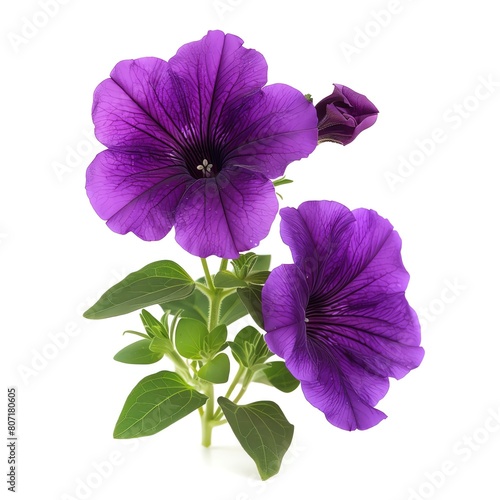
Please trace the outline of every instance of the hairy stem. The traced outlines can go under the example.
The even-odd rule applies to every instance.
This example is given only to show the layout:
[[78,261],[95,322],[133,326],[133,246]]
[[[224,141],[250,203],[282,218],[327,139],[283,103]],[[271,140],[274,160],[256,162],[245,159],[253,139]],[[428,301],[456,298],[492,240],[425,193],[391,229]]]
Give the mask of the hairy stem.
[[[208,319],[208,328],[209,332],[213,331],[218,325],[220,316],[220,311],[223,298],[227,296],[227,292],[216,288],[206,260],[202,258],[201,260],[207,285],[207,296],[209,304]],[[204,392],[208,399],[205,406],[205,410],[202,415],[202,445],[208,448],[211,444],[211,440],[212,430],[215,425],[220,425],[214,417],[214,402],[215,398],[214,391],[214,387],[212,383],[207,382]],[[227,265],[227,259],[224,265],[224,258],[220,268]]]
[[207,388],[205,393],[208,397],[204,414],[202,416],[202,445],[206,447],[210,447],[211,443],[211,439],[213,426],[214,402],[214,391],[213,384],[207,382]]

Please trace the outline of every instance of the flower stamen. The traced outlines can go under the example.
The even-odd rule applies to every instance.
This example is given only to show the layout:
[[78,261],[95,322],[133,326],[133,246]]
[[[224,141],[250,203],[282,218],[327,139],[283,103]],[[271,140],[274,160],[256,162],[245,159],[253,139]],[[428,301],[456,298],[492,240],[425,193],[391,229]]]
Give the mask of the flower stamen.
[[204,159],[202,163],[197,166],[197,170],[202,171],[204,177],[208,177],[207,178],[212,176],[211,169],[212,171],[213,165],[209,163],[207,159]]

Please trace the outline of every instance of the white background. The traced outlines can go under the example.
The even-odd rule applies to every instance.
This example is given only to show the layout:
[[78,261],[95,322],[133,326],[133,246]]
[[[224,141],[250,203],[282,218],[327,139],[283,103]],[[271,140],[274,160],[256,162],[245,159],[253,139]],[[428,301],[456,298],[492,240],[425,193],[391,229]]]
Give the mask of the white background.
[[[7,408],[6,387],[19,388],[18,499],[125,498],[230,500],[323,498],[349,500],[500,499],[500,381],[498,310],[498,196],[500,85],[498,17],[491,1],[374,0],[286,2],[254,0],[189,1],[68,0],[45,17],[39,1],[3,2],[1,9],[1,109],[0,256],[1,262],[2,408]],[[262,51],[269,64],[269,82],[287,82],[318,100],[332,91],[331,83],[342,83],[368,96],[380,110],[379,122],[349,146],[323,144],[307,159],[289,166],[288,176],[296,182],[281,189],[286,205],[295,206],[308,199],[333,199],[353,208],[369,207],[391,220],[403,239],[403,259],[412,277],[407,298],[421,315],[426,356],[420,368],[393,385],[378,407],[390,417],[371,431],[348,433],[335,428],[297,392],[285,396],[259,386],[245,399],[276,399],[295,426],[294,442],[279,475],[265,483],[259,481],[254,466],[226,427],[215,429],[212,450],[201,449],[197,413],[152,437],[132,442],[112,440],[112,430],[127,394],[140,378],[161,368],[118,364],[111,357],[133,338],[120,335],[125,328],[139,328],[138,314],[97,322],[82,319],[81,314],[106,289],[128,273],[158,259],[175,259],[195,275],[202,274],[198,261],[181,253],[171,234],[161,242],[145,243],[132,235],[122,236],[112,233],[92,210],[84,190],[85,167],[102,147],[86,138],[93,132],[90,114],[93,90],[119,60],[149,56],[169,59],[181,44],[201,38],[211,28],[240,35],[247,46]],[[276,226],[258,251],[273,253],[275,266],[291,259]],[[400,176],[392,190],[387,178],[388,171]],[[403,157],[415,165],[397,173]],[[1,470],[6,470],[7,448],[2,445]],[[428,152],[418,154],[418,140]],[[53,338],[66,339],[58,349]],[[442,142],[431,144],[433,134]]]

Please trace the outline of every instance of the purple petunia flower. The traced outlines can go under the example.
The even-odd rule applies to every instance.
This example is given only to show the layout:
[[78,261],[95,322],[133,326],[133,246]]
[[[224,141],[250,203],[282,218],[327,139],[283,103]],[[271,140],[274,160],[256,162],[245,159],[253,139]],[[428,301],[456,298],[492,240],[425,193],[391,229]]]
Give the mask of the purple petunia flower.
[[303,203],[298,209],[286,208],[281,210],[281,233],[283,241],[291,248],[294,264],[282,265],[272,271],[263,289],[262,302],[267,344],[272,351],[284,359],[289,370],[300,381],[305,396],[309,402],[323,412],[330,423],[345,430],[368,429],[387,417],[374,407],[389,389],[388,377],[401,378],[421,363],[424,352],[420,345],[420,326],[416,315],[404,296],[409,277],[401,261],[401,240],[390,223],[371,210],[359,209],[352,211],[337,202],[320,201]]
[[188,252],[201,257],[215,255],[226,258],[237,258],[240,252],[253,248],[267,235],[278,210],[278,204],[271,179],[282,176],[288,163],[308,156],[317,146],[317,118],[314,107],[299,91],[284,84],[265,85],[267,80],[267,66],[262,54],[243,47],[241,38],[212,30],[202,40],[184,45],[168,62],[153,57],[119,62],[106,80],[96,88],[92,113],[97,137],[108,149],[98,154],[87,170],[87,192],[93,207],[113,231],[122,234],[131,231],[144,240],[160,240],[175,226],[177,242]]
[[346,145],[352,142],[361,132],[374,124],[377,118],[378,111],[371,101],[364,96],[343,85],[335,84],[333,93],[320,101],[316,106],[318,118],[319,142],[335,142]]

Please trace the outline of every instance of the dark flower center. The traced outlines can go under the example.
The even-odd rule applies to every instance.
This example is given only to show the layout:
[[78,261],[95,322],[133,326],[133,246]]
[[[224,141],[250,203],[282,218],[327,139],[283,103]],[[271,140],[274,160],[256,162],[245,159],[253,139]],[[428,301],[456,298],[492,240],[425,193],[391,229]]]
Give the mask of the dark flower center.
[[182,152],[182,156],[186,167],[191,176],[196,179],[216,177],[220,172],[222,170],[224,161],[219,147],[215,146],[208,141],[203,141],[197,142],[188,145]]
[[323,340],[330,344],[335,344],[334,333],[334,326],[342,323],[339,317],[340,312],[334,301],[312,295],[306,308],[306,331],[309,338],[314,337],[318,340]]

